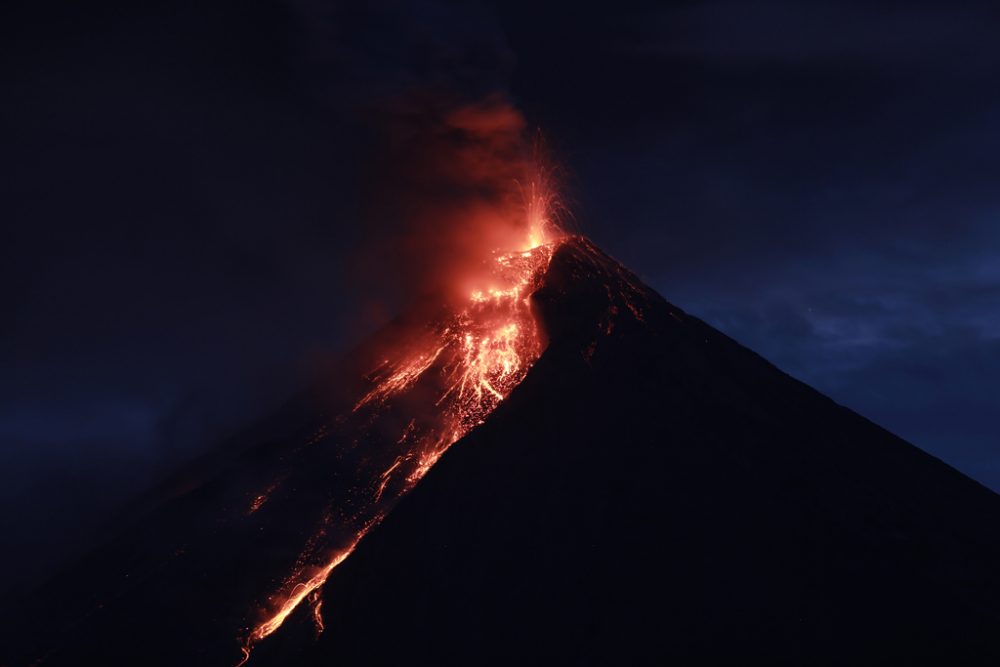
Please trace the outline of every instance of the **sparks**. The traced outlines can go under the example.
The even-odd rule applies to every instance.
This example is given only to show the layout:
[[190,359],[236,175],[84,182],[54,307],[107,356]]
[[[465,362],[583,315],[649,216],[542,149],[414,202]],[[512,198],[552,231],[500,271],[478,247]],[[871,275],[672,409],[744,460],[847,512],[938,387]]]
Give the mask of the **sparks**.
[[253,498],[248,508],[247,513],[248,515],[253,514],[259,510],[268,500],[273,492],[278,488],[282,480],[279,479],[271,484],[259,494]]
[[[303,601],[309,602],[317,629],[322,631],[321,589],[334,569],[350,556],[364,536],[379,523],[395,502],[425,476],[450,446],[486,419],[521,381],[542,352],[542,344],[529,301],[549,263],[560,235],[548,212],[552,200],[541,184],[533,183],[527,188],[525,236],[520,248],[494,251],[485,286],[472,290],[466,303],[430,327],[431,336],[408,348],[389,352],[367,378],[372,384],[351,409],[361,431],[366,431],[378,416],[395,409],[395,403],[417,387],[434,397],[430,416],[409,417],[400,435],[392,440],[397,450],[370,474],[370,503],[352,512],[344,525],[332,526],[329,512],[279,589],[268,598],[266,615],[247,632],[241,646],[242,664],[248,660],[253,646],[278,630]],[[351,536],[339,545],[329,546],[332,534]],[[364,434],[353,433],[354,442],[364,439]]]

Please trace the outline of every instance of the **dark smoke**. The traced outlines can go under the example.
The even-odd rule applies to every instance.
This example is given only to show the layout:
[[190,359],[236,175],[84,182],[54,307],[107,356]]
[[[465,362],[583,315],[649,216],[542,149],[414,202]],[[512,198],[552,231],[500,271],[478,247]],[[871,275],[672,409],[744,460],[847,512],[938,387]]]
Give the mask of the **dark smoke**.
[[524,189],[534,175],[526,139],[524,118],[499,94],[483,100],[449,108],[437,108],[435,104],[401,106],[388,118],[387,137],[378,157],[378,169],[367,219],[369,233],[358,263],[365,286],[410,300],[456,293],[465,296],[464,283],[479,270],[493,249],[516,247],[526,230]]
[[377,1],[361,7],[313,2],[296,2],[303,39],[299,56],[310,90],[325,104],[340,106],[348,102],[359,122],[370,128],[377,142],[365,169],[361,237],[351,263],[359,294],[365,294],[363,323],[369,323],[372,315],[388,315],[407,303],[454,291],[466,276],[475,274],[490,249],[507,247],[520,230],[524,206],[522,189],[535,174],[530,143],[526,139],[526,122],[506,91],[514,59],[492,10],[477,3],[420,2],[404,4]]
[[11,223],[1,268],[15,326],[5,332],[0,436],[3,440],[5,568],[24,585],[82,550],[101,522],[174,468],[206,451],[229,432],[262,416],[317,374],[325,362],[463,266],[490,226],[478,222],[501,217],[516,195],[523,123],[504,93],[513,60],[491,12],[476,6],[430,2],[342,4],[294,1],[257,6],[220,0],[181,8],[124,4],[105,15],[90,15],[69,3],[29,10],[5,23],[18,31],[5,46],[13,56],[2,63],[6,88],[19,105],[4,110],[11,170]]

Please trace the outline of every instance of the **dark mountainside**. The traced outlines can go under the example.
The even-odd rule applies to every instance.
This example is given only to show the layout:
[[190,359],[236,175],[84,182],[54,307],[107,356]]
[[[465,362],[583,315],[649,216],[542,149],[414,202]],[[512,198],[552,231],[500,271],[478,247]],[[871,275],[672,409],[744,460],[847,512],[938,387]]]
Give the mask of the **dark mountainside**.
[[[548,347],[526,378],[482,425],[457,443],[333,574],[324,589],[319,640],[307,605],[300,605],[279,631],[255,646],[248,665],[292,665],[569,663],[796,664],[996,664],[1000,653],[995,637],[1000,624],[1000,496],[783,373],[752,352],[663,300],[584,239],[572,239],[557,250],[533,303],[548,335]],[[232,629],[243,625],[263,579],[278,576],[315,517],[317,500],[346,476],[353,462],[319,447],[301,455],[289,444],[310,438],[337,406],[304,398],[270,421],[271,438],[250,430],[244,442],[264,442],[199,473],[201,478],[108,546],[27,599],[15,601],[9,622],[12,665],[48,653],[44,664],[233,665],[241,655]],[[249,521],[242,520],[246,495],[279,466],[295,481]]]

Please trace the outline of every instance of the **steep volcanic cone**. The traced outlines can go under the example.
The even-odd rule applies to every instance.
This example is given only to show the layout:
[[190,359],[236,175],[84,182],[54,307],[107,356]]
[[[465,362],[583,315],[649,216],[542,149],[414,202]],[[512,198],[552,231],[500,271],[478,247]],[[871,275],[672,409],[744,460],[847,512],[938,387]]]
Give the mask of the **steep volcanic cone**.
[[329,385],[315,388],[228,446],[237,455],[201,461],[175,488],[175,494],[112,543],[29,599],[15,600],[5,625],[7,664],[200,665],[536,664],[995,664],[1000,657],[1000,497],[783,373],[747,349],[669,304],[586,240],[576,236],[496,253],[485,284],[468,292],[464,305],[399,321],[356,352],[356,382],[331,402]]
[[326,631],[313,643],[308,614],[290,620],[284,634],[253,657],[261,665],[450,664],[839,664],[997,664],[1000,652],[1000,497],[924,453],[786,375],[753,353],[663,300],[587,241],[577,237],[558,246],[533,300],[549,344],[523,380],[484,423],[456,444],[327,582],[320,617]]

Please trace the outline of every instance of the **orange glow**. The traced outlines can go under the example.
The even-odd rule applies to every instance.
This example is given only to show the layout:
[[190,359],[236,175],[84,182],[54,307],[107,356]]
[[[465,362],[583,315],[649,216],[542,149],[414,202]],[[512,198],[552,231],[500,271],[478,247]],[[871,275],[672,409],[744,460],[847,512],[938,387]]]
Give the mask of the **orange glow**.
[[[404,416],[401,434],[392,437],[396,450],[371,474],[369,503],[334,525],[329,513],[278,590],[268,598],[262,619],[249,630],[242,643],[243,662],[248,661],[252,646],[274,633],[304,600],[310,602],[315,626],[322,631],[321,589],[334,569],[352,553],[365,535],[376,526],[401,496],[411,489],[454,443],[483,422],[525,376],[544,348],[530,305],[530,296],[537,288],[561,235],[548,212],[553,200],[540,183],[531,183],[525,191],[526,209],[521,224],[524,240],[517,246],[495,250],[486,269],[464,304],[454,307],[400,349],[386,351],[379,366],[367,377],[371,384],[352,408],[363,432],[355,435],[360,441],[377,417],[391,412],[397,420],[408,401],[430,401],[419,416]],[[341,544],[329,545],[340,535]]]
[[375,500],[376,502],[380,500],[385,490],[386,486],[389,482],[392,474],[404,461],[404,457],[397,457],[392,465],[381,474],[379,485],[375,495]]
[[547,185],[540,175],[532,180],[528,185],[525,193],[528,230],[527,245],[525,249],[529,251],[552,241],[553,237],[558,237],[562,234],[551,218],[556,203],[553,189]]
[[279,604],[275,613],[256,627],[250,635],[245,647],[248,652],[251,645],[269,636],[278,629],[299,604],[323,585],[331,572],[352,553],[357,544],[367,531],[358,534],[355,540],[344,549],[336,554],[327,564],[305,581],[295,583],[287,597]]
[[247,513],[248,515],[253,514],[259,510],[267,501],[280,484],[282,480],[278,480],[269,485],[265,490],[253,498],[249,506]]
[[316,628],[317,634],[322,634],[325,628],[322,616],[321,607],[322,609],[322,598],[319,591],[314,591],[309,598],[312,606],[312,614],[314,623]]
[[395,369],[387,378],[383,380],[358,401],[354,408],[355,413],[361,408],[373,402],[383,402],[394,395],[404,391],[419,379],[422,374],[433,364],[444,349],[443,345],[435,350],[420,353],[415,358],[407,360],[401,367]]
[[253,513],[260,509],[260,507],[267,501],[267,495],[261,494],[254,498],[250,505],[248,513],[252,514]]

